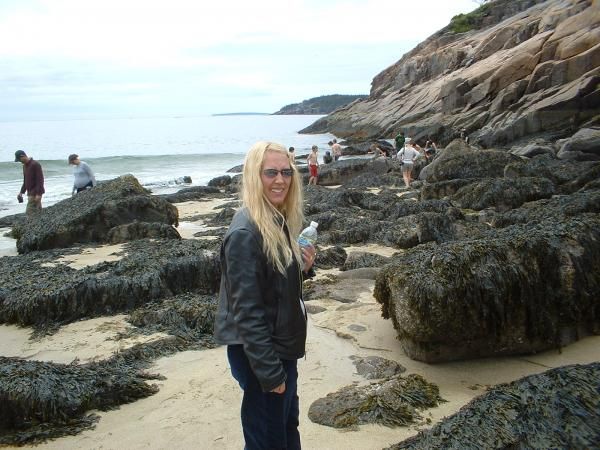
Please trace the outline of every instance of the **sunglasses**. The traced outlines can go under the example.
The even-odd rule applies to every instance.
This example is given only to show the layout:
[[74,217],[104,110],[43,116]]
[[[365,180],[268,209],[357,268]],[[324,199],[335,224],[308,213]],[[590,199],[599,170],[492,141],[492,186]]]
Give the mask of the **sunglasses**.
[[293,176],[293,169],[284,169],[280,170],[274,169],[264,169],[262,173],[268,178],[276,178],[279,173],[281,173],[282,177],[285,178],[289,178]]

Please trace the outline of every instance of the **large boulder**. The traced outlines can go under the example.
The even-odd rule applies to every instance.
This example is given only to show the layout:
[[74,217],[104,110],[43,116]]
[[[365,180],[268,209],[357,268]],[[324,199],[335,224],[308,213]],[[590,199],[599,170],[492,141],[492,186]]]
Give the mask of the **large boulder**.
[[576,216],[555,217],[532,224],[515,225],[485,233],[480,238],[432,245],[421,245],[405,252],[383,268],[377,277],[374,295],[381,304],[384,317],[391,318],[404,351],[413,359],[434,362],[497,355],[530,353],[557,347],[576,340],[587,333],[600,333],[600,214],[590,213]]
[[549,198],[555,193],[555,188],[552,182],[546,178],[532,177],[522,177],[514,179],[498,178],[482,180],[478,182],[470,184],[459,189],[451,198],[453,203],[462,208],[477,210],[493,207],[498,211],[506,211],[521,206],[523,203],[544,198]]
[[521,160],[520,158],[507,152],[498,150],[477,150],[470,147],[460,140],[455,140],[444,149],[434,161],[427,166],[425,180],[428,182],[438,182],[458,179],[489,178],[502,177],[507,164]]
[[136,222],[138,221],[127,224],[118,226],[113,228],[108,232],[107,241],[112,244],[122,243],[139,239],[151,238],[182,239],[179,233],[173,226],[162,223]]
[[0,445],[21,447],[25,444],[38,444],[50,438],[72,435],[83,430],[93,429],[99,419],[98,415],[88,413],[93,410],[106,411],[154,394],[158,391],[158,386],[148,383],[149,380],[159,380],[160,376],[142,372],[140,363],[133,362],[120,355],[115,355],[108,360],[83,364],[74,363],[67,364],[0,357]]
[[59,258],[65,254],[76,253],[74,249],[58,251],[52,250],[11,257],[0,258],[0,323],[12,323],[24,326],[35,326],[43,329],[81,319],[131,310],[152,300],[190,291],[211,294],[217,292],[220,278],[220,267],[217,254],[204,250],[202,243],[194,240],[167,240],[137,240],[124,245],[122,258],[117,261],[103,262],[78,270],[69,267],[67,262]]
[[108,233],[114,227],[136,221],[161,223],[178,226],[178,209],[165,200],[150,195],[132,175],[125,175],[97,186],[42,210],[42,212],[26,222],[18,222],[13,229],[13,235],[17,240],[17,249],[20,254],[33,251],[68,247],[74,244],[91,242],[102,243],[108,242]]
[[586,365],[573,365],[556,368],[509,383],[495,386],[465,406],[458,412],[429,429],[421,431],[417,435],[390,447],[386,450],[404,450],[506,448],[578,448],[582,449],[597,448],[600,441],[600,362]]
[[[348,181],[357,175],[362,174],[382,175],[388,172],[392,163],[385,158],[362,158],[364,159],[355,158],[353,159],[341,160],[328,164],[321,164],[319,170],[318,184],[324,186],[340,185]],[[308,181],[308,174],[304,174],[305,181]]]
[[462,187],[478,181],[478,179],[456,179],[452,180],[428,183],[427,183],[422,187],[420,196],[421,200],[442,199],[453,195]]
[[174,193],[170,194],[163,194],[156,197],[162,198],[171,203],[178,203],[203,199],[213,197],[220,192],[216,185],[210,185],[208,186],[196,186],[182,189]]
[[582,128],[563,144],[557,155],[558,158],[563,159],[573,159],[585,161],[600,161],[600,128]]
[[558,186],[572,181],[587,171],[594,166],[600,167],[600,163],[596,162],[582,162],[574,160],[563,160],[554,158],[547,155],[540,155],[530,159],[526,158],[510,163],[505,167],[504,174],[505,178],[532,177],[543,177],[548,179]]
[[558,195],[548,199],[544,199],[527,203],[516,209],[497,214],[491,219],[491,225],[496,228],[502,228],[517,224],[530,224],[533,226],[539,222],[553,220],[560,221],[579,216],[588,213],[600,213],[600,190],[592,190],[579,192],[569,195]]
[[412,374],[405,377],[397,374],[388,377],[379,382],[372,382],[368,385],[362,386],[351,385],[342,388],[337,391],[315,401],[309,408],[308,416],[311,421],[319,424],[336,428],[348,428],[366,424],[379,424],[389,426],[406,426],[422,418],[420,411],[436,406],[443,400],[440,396],[438,387],[428,382],[420,375]]

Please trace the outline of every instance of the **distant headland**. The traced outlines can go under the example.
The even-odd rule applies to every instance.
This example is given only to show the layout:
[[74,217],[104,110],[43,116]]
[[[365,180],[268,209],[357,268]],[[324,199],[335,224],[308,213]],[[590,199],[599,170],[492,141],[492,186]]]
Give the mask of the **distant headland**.
[[274,113],[275,115],[310,114],[328,114],[359,99],[363,99],[369,97],[366,95],[343,95],[335,94],[333,95],[327,95],[316,97],[297,103],[286,105],[278,111]]
[[214,116],[232,116],[251,115],[270,115],[270,113],[256,112],[233,112],[231,113],[216,113],[211,115]]

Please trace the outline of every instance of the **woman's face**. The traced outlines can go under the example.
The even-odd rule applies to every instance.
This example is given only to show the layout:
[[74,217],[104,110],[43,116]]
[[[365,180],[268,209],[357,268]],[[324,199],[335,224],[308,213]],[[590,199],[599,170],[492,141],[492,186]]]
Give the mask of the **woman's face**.
[[[284,204],[291,182],[291,176],[285,176],[281,172],[283,169],[288,175],[292,169],[291,169],[289,157],[281,153],[270,151],[265,153],[261,171],[261,179],[263,187],[263,193],[272,205],[278,207]],[[274,171],[278,171],[274,177]]]

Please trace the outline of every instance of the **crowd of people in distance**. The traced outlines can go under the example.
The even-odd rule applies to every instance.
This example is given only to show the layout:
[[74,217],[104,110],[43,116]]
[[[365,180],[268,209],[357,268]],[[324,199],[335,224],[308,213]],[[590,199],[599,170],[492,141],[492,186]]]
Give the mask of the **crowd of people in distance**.
[[[403,177],[406,187],[410,186],[415,161],[420,157],[424,157],[427,164],[435,158],[437,151],[437,146],[432,140],[428,139],[423,147],[409,137],[405,137],[404,132],[400,132],[395,139],[395,148],[383,147],[373,143],[368,153],[373,153],[377,157],[397,158],[401,160]],[[24,202],[23,195],[27,194],[26,214],[31,215],[42,210],[42,197],[45,192],[43,169],[39,162],[28,156],[24,150],[17,150],[15,154],[15,162],[23,163],[23,184],[17,196],[19,203]],[[72,191],[73,195],[92,188],[97,184],[95,176],[89,165],[80,159],[78,154],[71,154],[68,158],[68,164],[73,166],[74,181]],[[310,153],[306,159],[310,174],[308,184],[316,185],[318,181],[320,165],[318,155],[318,147],[313,145]],[[343,153],[341,145],[334,139],[328,142],[330,149],[326,151],[322,163],[327,164],[338,161]],[[289,147],[288,156],[291,162],[296,162],[295,147]],[[463,130],[465,140],[469,140],[465,130]]]
[[[380,145],[374,142],[369,149],[368,154],[373,154],[377,157],[383,157],[397,159],[401,160],[403,177],[406,187],[410,187],[410,183],[413,181],[413,171],[416,160],[423,157],[427,166],[436,156],[438,149],[436,143],[432,140],[428,138],[422,147],[414,139],[405,136],[404,132],[400,132],[394,139],[395,143],[394,147]],[[314,144],[311,149],[311,153],[305,158],[309,169],[309,179],[308,184],[317,185],[320,167],[318,156],[318,147]],[[335,138],[327,143],[331,149],[326,151],[323,157],[323,164],[329,164],[338,160],[342,155],[342,148]],[[294,147],[289,147],[289,155],[292,162],[295,162],[295,151]]]
[[[23,184],[17,196],[18,203],[24,203],[23,195],[27,194],[26,216],[31,216],[42,210],[42,197],[45,192],[44,183],[44,176],[42,167],[40,163],[29,156],[22,150],[15,151],[15,162],[20,162],[23,166]],[[78,154],[71,154],[68,158],[68,164],[73,166],[74,183],[72,190],[72,195],[94,187],[97,183],[93,172],[87,163],[80,160]]]

